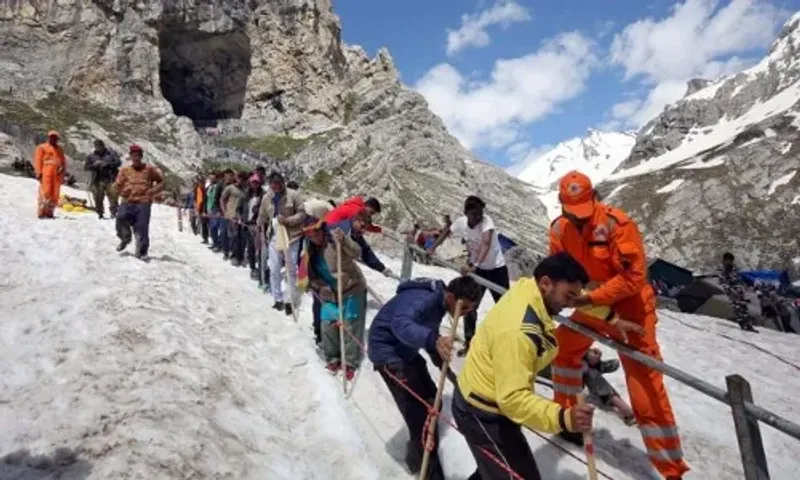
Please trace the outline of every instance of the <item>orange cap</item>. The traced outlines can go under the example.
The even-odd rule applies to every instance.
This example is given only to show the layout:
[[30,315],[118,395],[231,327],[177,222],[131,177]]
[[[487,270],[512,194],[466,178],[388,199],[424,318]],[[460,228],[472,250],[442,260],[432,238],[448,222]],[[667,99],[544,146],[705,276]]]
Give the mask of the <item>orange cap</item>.
[[48,137],[54,136],[56,137],[60,137],[60,133],[54,130],[49,130],[47,134]]
[[588,176],[577,171],[570,171],[561,178],[559,182],[559,200],[564,211],[578,218],[587,218],[592,216],[594,212],[594,192],[592,183]]

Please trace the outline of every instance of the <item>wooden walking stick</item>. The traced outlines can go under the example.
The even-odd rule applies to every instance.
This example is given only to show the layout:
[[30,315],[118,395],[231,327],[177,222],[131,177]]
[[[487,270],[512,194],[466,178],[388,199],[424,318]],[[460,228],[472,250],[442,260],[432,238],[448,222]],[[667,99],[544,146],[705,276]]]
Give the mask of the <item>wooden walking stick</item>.
[[339,323],[340,344],[341,368],[345,368],[345,372],[342,376],[342,380],[343,390],[346,395],[347,391],[346,364],[345,346],[345,327],[344,322],[343,299],[342,265],[342,259],[341,261],[342,251],[341,243],[337,238],[336,242],[337,258],[337,273],[336,277],[337,289],[337,296]]
[[[586,462],[588,470],[588,476],[589,480],[598,480],[598,475],[596,465],[593,436],[592,431],[583,433],[584,448],[586,455]],[[584,405],[586,402],[586,395],[582,393],[577,395],[577,405]]]
[[[450,359],[443,359],[440,376],[438,381],[438,385],[433,408],[438,413],[440,408],[444,385],[448,374]],[[455,307],[452,324],[449,335],[450,341],[455,338],[459,321],[463,307],[462,301],[458,300]],[[425,480],[427,476],[431,452],[424,448],[424,452],[421,470],[419,480]],[[435,418],[428,427],[428,433],[424,447],[428,444],[434,441],[437,422]]]

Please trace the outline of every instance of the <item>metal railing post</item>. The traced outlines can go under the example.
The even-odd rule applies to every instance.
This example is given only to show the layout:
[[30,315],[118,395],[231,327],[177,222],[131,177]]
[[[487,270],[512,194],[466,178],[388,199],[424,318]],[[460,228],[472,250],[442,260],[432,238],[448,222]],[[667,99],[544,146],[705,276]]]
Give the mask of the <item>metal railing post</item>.
[[761,435],[758,420],[749,415],[745,408],[745,402],[754,403],[749,382],[739,375],[730,375],[726,377],[727,395],[730,403],[745,476],[745,480],[769,480],[769,473]]
[[403,252],[403,256],[400,276],[401,280],[407,280],[411,278],[413,265],[413,253],[411,249],[408,245],[404,245]]

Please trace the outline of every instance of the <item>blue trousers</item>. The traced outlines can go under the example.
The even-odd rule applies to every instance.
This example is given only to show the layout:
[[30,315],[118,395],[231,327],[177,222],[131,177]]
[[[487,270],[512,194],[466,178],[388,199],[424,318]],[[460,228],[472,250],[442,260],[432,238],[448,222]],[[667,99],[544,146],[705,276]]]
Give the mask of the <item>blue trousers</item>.
[[149,247],[149,227],[151,212],[151,204],[134,204],[124,203],[117,209],[116,222],[117,235],[122,241],[130,242],[132,235],[135,236],[137,253],[141,255],[147,255]]

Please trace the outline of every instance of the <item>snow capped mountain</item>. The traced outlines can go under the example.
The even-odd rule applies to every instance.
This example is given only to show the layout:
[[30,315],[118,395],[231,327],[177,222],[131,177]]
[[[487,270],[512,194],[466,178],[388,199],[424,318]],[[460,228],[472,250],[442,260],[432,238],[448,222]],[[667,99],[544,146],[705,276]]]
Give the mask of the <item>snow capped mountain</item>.
[[518,178],[544,190],[550,190],[553,185],[562,175],[571,170],[577,169],[589,175],[593,182],[598,183],[611,174],[630,153],[636,139],[634,132],[606,132],[590,129],[586,137],[576,137],[560,143],[550,150],[527,163],[518,174]]
[[638,219],[652,254],[692,267],[713,268],[724,250],[733,252],[743,265],[752,268],[792,268],[792,260],[800,249],[800,207],[794,200],[800,187],[800,134],[800,13],[796,13],[786,24],[765,58],[753,68],[711,82],[692,80],[684,98],[665,108],[664,112],[643,127],[630,154],[598,189],[616,204]]

